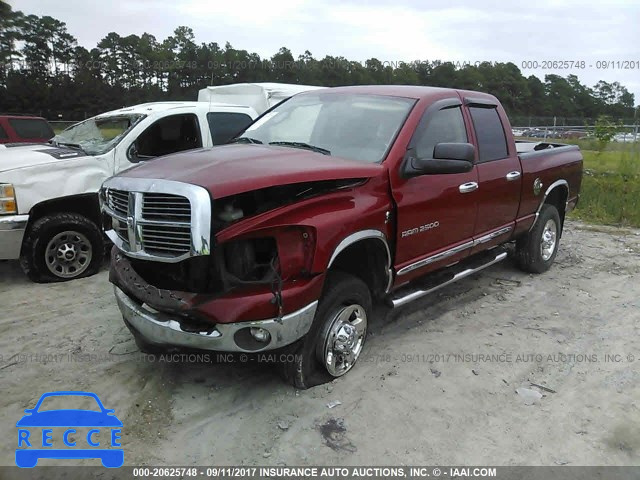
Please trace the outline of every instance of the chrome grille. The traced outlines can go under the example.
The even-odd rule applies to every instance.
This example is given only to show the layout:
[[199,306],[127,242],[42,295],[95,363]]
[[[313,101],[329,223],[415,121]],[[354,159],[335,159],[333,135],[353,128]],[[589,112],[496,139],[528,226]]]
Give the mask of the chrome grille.
[[143,197],[142,216],[144,219],[165,221],[170,221],[190,223],[191,217],[191,206],[189,200],[184,197],[170,194],[154,193],[145,193]]
[[211,221],[211,198],[209,192],[203,187],[170,180],[121,177],[117,176],[105,181],[100,195],[103,211],[112,218],[112,228],[105,233],[115,245],[129,257],[168,263],[176,263],[191,257],[210,255]]
[[126,217],[128,213],[129,192],[113,189],[109,189],[107,192],[107,203],[108,207],[116,213],[124,217]]
[[145,251],[150,254],[165,254],[169,253],[178,254],[189,253],[191,246],[191,234],[189,226],[150,225],[146,224],[141,224],[142,233],[141,238],[141,242]]
[[114,215],[112,222],[113,230],[129,249],[143,252],[150,255],[177,257],[191,252],[191,205],[189,199],[178,195],[150,192],[145,193],[129,192],[109,188],[106,192],[106,204]]

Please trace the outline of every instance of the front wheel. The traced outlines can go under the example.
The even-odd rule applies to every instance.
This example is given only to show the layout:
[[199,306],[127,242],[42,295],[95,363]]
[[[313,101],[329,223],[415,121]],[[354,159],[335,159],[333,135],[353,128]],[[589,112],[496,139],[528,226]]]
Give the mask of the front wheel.
[[528,234],[520,238],[516,243],[516,261],[519,267],[526,272],[535,273],[541,273],[546,271],[550,268],[556,257],[559,245],[559,241],[562,227],[558,211],[554,205],[544,204],[541,209],[536,223]]
[[101,231],[95,223],[82,215],[71,213],[60,213],[42,217],[34,222],[25,238],[22,249],[21,264],[24,271],[31,280],[38,282],[45,282],[66,281],[91,275],[97,272],[101,265],[104,254],[104,244]]
[[329,272],[326,281],[326,285],[319,303],[312,326],[308,334],[290,349],[292,360],[283,365],[285,378],[297,388],[304,389],[327,382],[337,377],[344,375],[353,368],[361,353],[367,336],[368,321],[371,317],[372,305],[371,294],[366,284],[360,278],[340,272]]

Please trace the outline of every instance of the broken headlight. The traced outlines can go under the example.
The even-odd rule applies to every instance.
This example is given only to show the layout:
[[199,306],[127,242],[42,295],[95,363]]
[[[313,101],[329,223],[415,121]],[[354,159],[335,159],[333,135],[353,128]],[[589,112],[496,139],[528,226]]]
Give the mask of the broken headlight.
[[307,274],[311,271],[311,265],[315,243],[315,234],[313,229],[304,227],[283,227],[256,232],[252,236],[228,242],[221,245],[224,250],[224,262],[226,271],[231,284],[256,283],[270,283],[277,279],[286,280]]

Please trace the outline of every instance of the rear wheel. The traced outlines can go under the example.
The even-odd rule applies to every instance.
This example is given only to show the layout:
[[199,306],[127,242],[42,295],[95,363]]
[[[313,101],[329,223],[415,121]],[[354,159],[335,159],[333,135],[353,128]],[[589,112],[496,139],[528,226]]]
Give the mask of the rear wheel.
[[532,273],[541,273],[547,271],[551,266],[554,261],[558,251],[561,228],[561,223],[558,211],[554,205],[544,204],[541,209],[537,220],[534,226],[526,236],[520,238],[516,243],[516,261],[519,267],[523,270]]
[[64,281],[88,276],[96,273],[100,268],[104,254],[104,244],[101,231],[95,223],[82,215],[71,213],[61,213],[43,217],[34,222],[25,238],[22,250],[21,263],[23,269],[30,279],[36,282],[49,282]]
[[324,291],[319,303],[311,329],[306,336],[291,347],[291,360],[283,365],[285,378],[297,388],[304,389],[327,382],[337,377],[344,375],[353,368],[361,353],[366,339],[368,321],[371,315],[372,305],[371,294],[366,284],[357,277],[340,272],[329,272]]

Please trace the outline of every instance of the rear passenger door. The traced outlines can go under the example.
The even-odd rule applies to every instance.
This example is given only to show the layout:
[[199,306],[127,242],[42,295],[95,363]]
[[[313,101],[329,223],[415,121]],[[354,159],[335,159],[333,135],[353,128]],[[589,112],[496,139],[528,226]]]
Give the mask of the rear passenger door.
[[482,100],[465,101],[471,118],[478,152],[477,165],[479,182],[478,195],[478,212],[474,233],[474,248],[472,253],[485,249],[489,246],[503,242],[513,231],[520,201],[522,172],[519,159],[515,151],[510,153],[504,126],[501,118],[504,114],[497,103],[482,99]]

